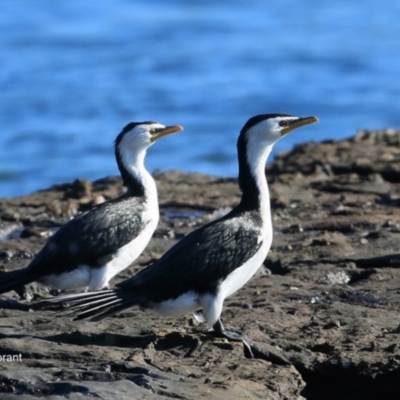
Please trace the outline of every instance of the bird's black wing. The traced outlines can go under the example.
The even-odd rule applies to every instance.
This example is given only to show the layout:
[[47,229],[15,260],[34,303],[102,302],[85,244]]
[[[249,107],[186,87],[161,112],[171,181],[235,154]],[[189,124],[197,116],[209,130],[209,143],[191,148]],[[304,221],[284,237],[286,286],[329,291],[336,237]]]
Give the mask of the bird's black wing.
[[244,263],[254,255],[261,246],[259,219],[247,217],[227,218],[213,222],[187,235],[167,252],[159,261],[140,272],[131,278],[120,283],[117,286],[136,295],[143,293],[143,298],[158,302],[170,298],[175,298],[191,289],[201,293],[215,290],[218,282]]
[[80,264],[87,264],[93,266],[99,266],[111,260],[112,254],[119,248],[134,239],[144,227],[141,220],[141,212],[144,206],[134,198],[120,199],[100,204],[74,218],[61,227],[48,241],[28,267],[29,272],[39,276],[50,272],[57,273],[68,272]]

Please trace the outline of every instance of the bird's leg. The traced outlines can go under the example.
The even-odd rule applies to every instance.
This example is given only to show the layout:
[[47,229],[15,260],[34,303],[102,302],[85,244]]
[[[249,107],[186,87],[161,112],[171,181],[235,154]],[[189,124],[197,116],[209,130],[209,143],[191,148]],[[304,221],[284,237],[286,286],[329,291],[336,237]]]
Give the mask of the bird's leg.
[[249,355],[250,355],[250,358],[254,358],[253,351],[252,353],[251,346],[243,335],[239,332],[233,330],[229,330],[225,329],[220,319],[219,319],[214,323],[213,328],[213,332],[216,336],[223,337],[235,341],[241,341],[247,350]]

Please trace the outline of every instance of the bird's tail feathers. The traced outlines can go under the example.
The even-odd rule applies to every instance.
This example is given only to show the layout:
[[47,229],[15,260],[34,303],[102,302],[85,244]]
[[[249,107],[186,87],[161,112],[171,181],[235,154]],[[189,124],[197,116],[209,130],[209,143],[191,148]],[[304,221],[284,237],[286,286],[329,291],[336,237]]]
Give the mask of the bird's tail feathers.
[[132,306],[136,305],[140,303],[140,299],[132,297],[124,300],[120,299],[95,310],[88,310],[85,312],[90,314],[86,314],[80,313],[78,314],[75,319],[81,319],[85,318],[90,317],[92,321],[99,321],[109,316],[111,316]]
[[75,320],[85,319],[89,318],[93,321],[98,321],[108,316],[140,303],[140,297],[134,295],[118,288],[114,289],[67,295],[53,298],[53,299],[46,300],[46,303],[60,303],[63,310],[62,314],[65,316],[73,316]]
[[29,283],[35,280],[31,278],[27,272],[26,274],[26,268],[23,269],[16,270],[14,271],[10,271],[0,274],[0,294],[16,289],[19,287]]
[[66,305],[71,305],[83,302],[89,299],[96,299],[105,297],[109,297],[114,292],[111,288],[106,290],[102,290],[90,292],[85,292],[68,294],[51,298],[44,301],[47,303],[62,303]]

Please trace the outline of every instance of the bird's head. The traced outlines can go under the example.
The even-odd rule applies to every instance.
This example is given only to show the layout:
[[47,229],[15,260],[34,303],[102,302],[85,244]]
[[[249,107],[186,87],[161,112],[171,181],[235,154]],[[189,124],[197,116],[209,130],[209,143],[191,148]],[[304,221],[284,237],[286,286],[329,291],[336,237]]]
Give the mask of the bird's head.
[[[264,114],[255,116],[249,119],[243,127],[239,136],[237,144],[239,164],[239,184],[244,196],[259,191],[262,186],[262,182],[265,178],[264,170],[266,161],[272,149],[273,145],[290,131],[302,126],[319,121],[316,117],[307,117],[303,118],[284,114]],[[254,204],[258,205],[259,198]]]
[[[136,185],[135,181],[141,181],[143,172],[138,172],[143,167],[146,151],[155,141],[164,136],[184,130],[181,126],[177,125],[173,126],[165,126],[157,122],[150,121],[136,123],[132,122],[125,126],[121,133],[117,137],[115,141],[115,154],[117,163],[124,185],[132,187]],[[136,190],[138,193],[142,193],[144,185],[140,184]]]
[[169,134],[183,130],[183,129],[180,125],[172,126],[165,126],[157,122],[151,121],[144,122],[132,122],[126,125],[122,131],[117,137],[115,143],[116,149],[118,149],[121,154],[127,151],[137,153],[147,149],[149,147],[158,139]]
[[247,140],[257,141],[260,145],[262,144],[271,145],[291,131],[302,126],[318,122],[318,120],[315,116],[309,117],[299,117],[283,114],[263,114],[252,117],[248,120],[242,129],[241,134],[247,136]]

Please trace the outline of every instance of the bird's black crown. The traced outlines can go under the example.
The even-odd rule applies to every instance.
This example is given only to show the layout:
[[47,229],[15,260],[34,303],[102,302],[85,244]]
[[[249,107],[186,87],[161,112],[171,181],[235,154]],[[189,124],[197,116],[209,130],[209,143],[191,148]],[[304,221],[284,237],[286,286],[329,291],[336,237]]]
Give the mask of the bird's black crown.
[[273,114],[262,114],[251,117],[245,124],[243,127],[241,132],[244,132],[248,130],[252,127],[256,125],[260,122],[269,119],[280,117],[291,117],[293,116],[286,114],[277,113]]
[[130,131],[136,127],[140,125],[149,125],[157,123],[154,121],[145,121],[143,122],[131,122],[126,125],[122,130],[115,140],[115,147],[117,147],[121,141],[123,137],[126,133]]

